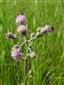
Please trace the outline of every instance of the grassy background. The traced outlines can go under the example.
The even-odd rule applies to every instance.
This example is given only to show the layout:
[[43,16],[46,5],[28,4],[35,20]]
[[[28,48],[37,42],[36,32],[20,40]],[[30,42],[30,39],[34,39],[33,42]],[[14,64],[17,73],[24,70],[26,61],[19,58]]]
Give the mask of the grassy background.
[[0,3],[0,85],[21,85],[21,81],[22,82],[24,77],[23,74],[23,62],[20,60],[18,63],[11,58],[10,53],[11,49],[14,44],[12,41],[7,39],[5,35],[6,33],[6,32],[10,31],[14,33],[15,33],[16,27],[16,25],[15,20],[17,15],[20,14],[21,11],[25,11],[24,12],[27,18],[28,28],[30,32],[35,31],[36,31],[37,27],[42,26],[46,24],[50,24],[54,27],[55,31],[52,33],[47,34],[47,36],[43,36],[43,37],[35,41],[33,47],[35,51],[38,55],[38,58],[36,60],[32,60],[32,66],[33,74],[33,78],[28,80],[28,85],[64,85],[64,1],[62,0],[29,0],[1,0]]

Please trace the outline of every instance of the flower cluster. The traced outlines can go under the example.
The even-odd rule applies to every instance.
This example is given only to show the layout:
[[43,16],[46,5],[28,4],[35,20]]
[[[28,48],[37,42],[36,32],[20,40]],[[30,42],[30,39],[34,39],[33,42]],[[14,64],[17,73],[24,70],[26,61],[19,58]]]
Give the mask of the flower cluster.
[[26,22],[26,17],[23,15],[19,15],[18,17],[17,15],[16,22],[19,26],[17,29],[17,32],[23,34],[21,35],[26,35],[27,31]]
[[[14,45],[13,49],[12,47],[11,55],[14,60],[18,60],[20,57],[21,55],[22,57],[20,50],[21,46],[26,44],[27,42],[29,44],[31,41],[37,38],[42,36],[42,35],[46,33],[51,32],[54,30],[52,26],[50,25],[46,25],[43,27],[39,27],[37,28],[37,32],[36,33],[32,33],[30,34],[30,38],[22,43],[21,45]],[[27,36],[27,31],[26,18],[24,15],[20,15],[16,17],[16,22],[18,25],[17,30],[16,31],[20,34],[22,34],[22,36]],[[6,35],[7,37],[14,40],[17,39],[17,36],[14,34],[10,32],[9,31]],[[32,59],[33,58],[36,56],[36,53],[33,51],[31,49],[28,44],[28,48],[30,49],[29,51],[29,55]],[[27,50],[28,50],[28,49],[27,48]]]
[[[20,15],[16,17],[16,22],[18,25],[17,24],[18,28],[17,26],[16,32],[25,37],[23,37],[24,39],[24,40],[21,45],[18,40],[19,45],[17,44],[13,46],[11,52],[11,56],[14,60],[18,60],[21,59],[25,61],[25,71],[24,69],[26,77],[26,78],[23,84],[22,82],[22,85],[25,84],[23,85],[27,85],[27,81],[29,77],[30,79],[32,76],[31,65],[30,67],[31,63],[30,65],[30,60],[36,58],[36,56],[37,56],[32,47],[32,42],[30,42],[38,38],[43,36],[45,34],[51,32],[53,32],[54,28],[50,25],[46,25],[43,27],[39,27],[37,28],[37,32],[35,33],[28,34],[30,33],[27,31],[26,18],[24,15]],[[16,40],[18,39],[19,41],[19,37],[20,38],[18,34],[16,35],[10,32],[9,31],[6,35],[6,37],[10,39],[18,41]],[[23,48],[23,44],[26,48],[24,52],[22,48]],[[22,53],[25,52],[27,53]],[[28,40],[27,38],[28,36]]]
[[[23,35],[26,35],[27,31],[26,22],[26,17],[24,15],[20,15],[16,17],[16,23],[18,24],[17,31],[19,33]],[[14,60],[18,60],[20,57],[21,55],[22,57],[20,50],[20,46],[18,45],[14,45],[13,49],[12,47],[11,55]],[[6,37],[10,38],[8,39],[13,39],[13,40],[17,39],[17,36],[14,34],[10,32],[8,32],[7,34],[6,32]]]

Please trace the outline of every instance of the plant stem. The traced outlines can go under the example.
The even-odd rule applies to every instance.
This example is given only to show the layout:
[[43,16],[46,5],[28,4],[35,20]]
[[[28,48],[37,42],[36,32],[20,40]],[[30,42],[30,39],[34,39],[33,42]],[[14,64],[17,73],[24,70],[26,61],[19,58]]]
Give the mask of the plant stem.
[[29,56],[27,54],[25,62],[25,85],[27,85],[28,76],[27,76],[29,69]]
[[27,59],[26,57],[25,66],[25,85],[27,85]]
[[21,47],[27,43],[28,43],[38,38],[39,37],[44,36],[42,35],[46,33],[41,34],[40,32],[38,35],[36,35],[28,40],[26,40],[20,45]]
[[20,45],[21,47],[27,43],[28,43],[36,39],[38,37],[34,37],[30,39],[26,41],[25,41]]
[[37,37],[36,36],[32,38],[27,41],[27,43],[28,43],[36,39]]
[[[26,52],[26,56],[24,60],[24,58],[21,59],[25,61],[24,64],[24,79],[25,77],[24,81],[24,85],[28,85],[28,74],[30,67],[29,62],[30,64],[29,59],[30,61],[29,57],[28,52],[29,54],[29,48]],[[29,46],[29,42],[30,42],[34,40],[38,37],[38,35],[36,36],[35,34],[35,36],[29,39],[27,39],[19,46],[23,47],[21,46],[26,45],[28,48]],[[39,33],[39,35],[40,35],[40,34]]]

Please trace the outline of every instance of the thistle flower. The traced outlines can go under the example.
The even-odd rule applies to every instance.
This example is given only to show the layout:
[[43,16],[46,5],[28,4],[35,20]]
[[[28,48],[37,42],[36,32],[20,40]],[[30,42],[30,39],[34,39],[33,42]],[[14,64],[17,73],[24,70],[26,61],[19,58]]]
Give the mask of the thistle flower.
[[48,25],[44,25],[46,26],[44,27],[39,31],[42,33],[52,32],[54,29],[54,28]]
[[17,37],[17,36],[10,32],[8,32],[7,34],[6,32],[6,37],[12,39],[16,39]]
[[21,33],[22,35],[26,35],[27,31],[27,29],[25,25],[21,25],[17,28],[17,32]]
[[17,15],[16,22],[17,23],[23,25],[27,24],[26,23],[26,17],[23,15],[19,15],[18,17]]
[[20,47],[19,45],[16,45],[12,48],[11,55],[14,60],[18,60],[20,57],[21,56]]

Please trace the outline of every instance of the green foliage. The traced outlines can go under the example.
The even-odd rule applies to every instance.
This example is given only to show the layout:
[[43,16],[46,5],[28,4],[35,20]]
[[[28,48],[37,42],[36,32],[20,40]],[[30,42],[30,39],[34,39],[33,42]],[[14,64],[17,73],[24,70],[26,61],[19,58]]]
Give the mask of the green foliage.
[[33,75],[32,79],[29,79],[28,84],[29,85],[64,85],[64,4],[63,0],[52,0],[33,0],[1,0],[0,3],[0,85],[21,85],[21,84],[23,81],[24,76],[22,75],[24,74],[23,69],[24,69],[23,65],[23,61],[20,60],[19,62],[14,61],[11,57],[10,54],[11,49],[13,45],[12,41],[7,39],[6,38],[6,32],[11,31],[15,34],[16,26],[15,20],[17,15],[21,13],[21,11],[23,11],[27,17],[28,28],[30,32],[35,31],[36,31],[37,27],[42,26],[44,26],[44,24],[51,24],[54,28],[55,29],[53,33],[50,33],[37,40],[33,43],[34,45],[33,47],[38,56],[35,60],[31,60],[32,62],[32,67]]

